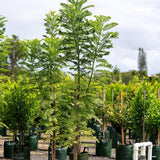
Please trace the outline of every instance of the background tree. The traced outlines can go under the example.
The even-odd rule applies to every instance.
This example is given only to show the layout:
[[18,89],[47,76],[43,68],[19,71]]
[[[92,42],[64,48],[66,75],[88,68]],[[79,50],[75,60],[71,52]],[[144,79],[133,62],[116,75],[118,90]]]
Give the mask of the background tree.
[[7,22],[7,20],[5,19],[6,18],[0,15],[0,75],[2,75],[6,74],[9,70],[8,71],[7,57],[9,53],[8,49],[10,45],[9,45],[8,41],[8,37],[6,36],[4,36],[5,28],[5,22]]
[[9,40],[10,46],[9,51],[10,49],[10,53],[8,59],[9,57],[10,69],[10,73],[13,78],[15,77],[16,71],[16,67],[18,67],[18,62],[23,59],[25,55],[23,54],[25,54],[24,50],[24,46],[23,42],[19,40],[18,36],[14,35],[11,36],[13,37]]
[[144,52],[143,48],[139,48],[138,63],[138,72],[139,70],[140,79],[144,78],[142,77],[145,76],[146,78],[147,74],[147,65],[146,56],[146,52]]

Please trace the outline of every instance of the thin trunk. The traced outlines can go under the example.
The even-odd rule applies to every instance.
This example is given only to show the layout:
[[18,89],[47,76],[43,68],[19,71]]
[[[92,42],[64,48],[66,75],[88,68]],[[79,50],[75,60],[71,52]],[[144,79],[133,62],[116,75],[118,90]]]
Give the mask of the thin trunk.
[[[123,126],[123,120],[121,118],[121,135],[122,141],[122,145],[126,145],[124,143],[124,133],[123,129],[124,131]],[[122,109],[123,105],[123,98],[122,91],[120,92],[121,106],[121,114],[123,109],[123,107]]]
[[93,75],[95,63],[95,59],[96,57],[94,55],[94,60],[92,66],[91,74],[88,85],[86,91],[87,94],[91,83],[91,82]]
[[[52,142],[52,160],[56,160],[56,139],[55,141],[56,135],[56,128],[55,130],[56,125],[54,121],[53,125],[54,129],[53,131]],[[55,101],[53,101],[52,105],[51,103],[52,108],[55,108]],[[54,109],[53,116],[55,116],[55,111]]]
[[143,121],[142,134],[143,134],[142,141],[145,142],[145,119],[143,117]]
[[[77,135],[76,134],[75,141],[77,142],[74,143],[74,147],[73,152],[74,152],[73,156],[73,160],[78,160],[79,144],[79,135]],[[76,96],[78,96],[76,92],[76,90],[74,96],[75,104],[74,105],[76,109],[76,118],[78,113],[78,108],[76,104],[76,101],[78,97]],[[79,132],[79,128],[78,123],[75,130],[75,133],[77,134],[78,130]]]
[[15,49],[12,49],[12,53],[10,54],[12,54],[11,59],[11,75],[14,79],[15,70],[16,60],[16,55],[15,51],[16,53]]
[[160,130],[158,130],[158,136],[157,141],[157,145],[160,145]]
[[103,141],[105,138],[105,115],[104,111],[105,105],[105,89],[103,87],[103,115],[102,119],[103,125],[103,130],[102,128],[103,132]]
[[[142,134],[142,141],[145,142],[145,116],[144,114],[143,121]],[[143,91],[144,95],[144,102],[146,99],[146,94],[145,90]]]
[[15,131],[13,131],[13,140],[15,143]]

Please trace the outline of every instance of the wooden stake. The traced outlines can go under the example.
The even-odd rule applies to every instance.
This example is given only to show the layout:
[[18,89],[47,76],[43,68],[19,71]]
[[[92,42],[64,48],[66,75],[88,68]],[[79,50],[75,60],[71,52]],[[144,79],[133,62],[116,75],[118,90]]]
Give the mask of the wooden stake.
[[[145,117],[143,117],[143,121],[142,134],[142,141],[145,142]],[[144,95],[144,101],[146,101],[146,91],[145,90],[143,91]]]
[[103,115],[102,119],[103,125],[103,130],[102,128],[103,132],[103,141],[105,138],[105,112],[104,114],[105,102],[106,98],[105,95],[106,97],[105,90],[103,87]]
[[[122,145],[126,145],[124,143],[124,138],[123,125],[123,120],[121,118],[121,135],[122,141]],[[123,98],[122,91],[120,91],[120,95],[121,103],[121,114],[123,110]]]
[[[158,134],[157,141],[157,145],[160,145],[160,130],[158,128]],[[159,100],[160,96],[159,88],[157,90],[158,98]]]

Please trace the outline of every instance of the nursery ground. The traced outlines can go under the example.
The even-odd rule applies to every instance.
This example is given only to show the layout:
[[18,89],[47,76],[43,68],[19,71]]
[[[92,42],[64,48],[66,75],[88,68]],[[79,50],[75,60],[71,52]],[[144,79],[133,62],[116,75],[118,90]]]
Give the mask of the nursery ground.
[[[31,160],[48,160],[48,143],[44,141],[43,136],[41,140],[39,140],[38,145],[38,150],[36,151],[31,151]],[[112,149],[112,155],[111,157],[113,158],[103,157],[99,157],[95,156],[95,150],[94,144],[91,148],[89,148],[89,160],[115,160],[115,149]],[[5,159],[3,156],[4,141],[7,140],[11,139],[11,136],[6,136],[4,137],[0,137],[0,160],[8,160],[10,159]],[[67,160],[69,160],[69,157],[67,157]],[[96,142],[92,141],[93,143],[93,144]],[[83,151],[83,146],[82,149]]]

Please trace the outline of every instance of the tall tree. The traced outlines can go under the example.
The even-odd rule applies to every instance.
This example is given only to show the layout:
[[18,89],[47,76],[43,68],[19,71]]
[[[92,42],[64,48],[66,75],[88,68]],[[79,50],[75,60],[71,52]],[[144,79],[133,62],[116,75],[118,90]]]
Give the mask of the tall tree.
[[46,16],[44,20],[46,22],[44,23],[46,30],[46,34],[44,35],[42,40],[40,41],[36,39],[32,41],[28,41],[26,42],[27,46],[27,58],[25,63],[24,61],[24,63],[30,74],[37,81],[41,94],[40,100],[41,99],[42,114],[47,115],[45,118],[49,118],[49,122],[48,129],[52,139],[51,138],[52,146],[52,160],[56,160],[56,140],[57,128],[60,128],[56,122],[58,121],[57,118],[59,114],[56,111],[58,110],[56,102],[56,93],[57,83],[60,83],[62,78],[64,75],[62,71],[61,70],[62,66],[64,63],[61,53],[61,39],[59,35],[58,36],[59,30],[59,20],[58,22],[59,17],[55,12],[51,11]]
[[138,68],[140,76],[140,80],[141,78],[142,80],[143,76],[147,76],[147,65],[146,56],[146,52],[144,52],[143,48],[139,48],[138,63]]
[[[111,40],[109,39],[117,37],[117,33],[107,32],[107,30],[117,25],[116,23],[106,24],[110,17],[100,16],[95,16],[95,21],[90,21],[89,18],[92,14],[88,9],[94,6],[92,5],[86,5],[87,0],[68,0],[68,3],[61,3],[62,9],[60,9],[60,20],[62,28],[61,33],[64,37],[63,42],[62,40],[65,59],[69,65],[70,70],[73,70],[72,74],[76,74],[75,83],[75,109],[76,117],[80,119],[74,121],[77,126],[75,131],[80,133],[81,127],[80,121],[84,121],[85,120],[79,117],[83,116],[80,113],[81,109],[79,104],[88,96],[86,96],[89,90],[89,88],[93,74],[95,66],[95,62],[102,60],[103,56],[110,54],[107,49],[112,47]],[[80,151],[79,142],[80,135],[76,134],[76,142],[74,145],[74,160],[77,160],[78,156],[77,156]],[[86,88],[82,88],[83,76],[89,74],[90,76],[89,82]]]
[[[85,49],[86,48],[88,47],[88,39],[90,36],[91,26],[87,18],[91,16],[91,12],[87,9],[94,6],[93,5],[85,6],[84,6],[87,1],[88,0],[68,0],[68,3],[61,3],[62,9],[60,9],[60,16],[61,24],[63,28],[62,32],[61,32],[64,37],[63,43],[64,47],[65,58],[67,62],[71,63],[70,68],[70,70],[74,70],[72,71],[77,74],[76,78],[75,79],[76,83],[75,84],[75,94],[74,98],[75,102],[75,113],[77,118],[80,116],[79,111],[80,113],[80,109],[77,103],[80,99],[81,85],[81,79],[84,74],[88,72],[87,66],[91,66],[91,59],[86,55],[88,54]],[[80,134],[79,136],[80,130],[80,126],[79,122],[81,119],[75,119],[75,123],[77,126],[75,131],[76,139],[75,137],[74,152],[74,158],[72,159],[76,160],[78,159],[78,155],[80,152],[80,143],[79,145],[80,139]]]

